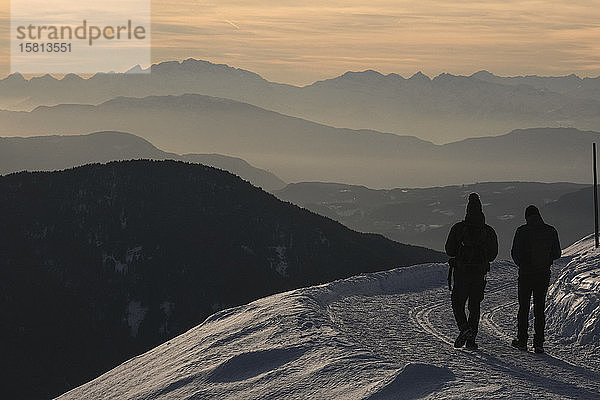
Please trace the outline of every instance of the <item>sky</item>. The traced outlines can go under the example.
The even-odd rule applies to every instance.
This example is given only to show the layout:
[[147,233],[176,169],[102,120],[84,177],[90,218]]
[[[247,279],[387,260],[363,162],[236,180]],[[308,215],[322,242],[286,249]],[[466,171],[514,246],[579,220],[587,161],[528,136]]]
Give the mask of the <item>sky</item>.
[[[339,75],[346,71],[374,69],[384,73],[395,72],[407,77],[420,70],[432,77],[443,72],[457,74],[469,74],[484,69],[499,75],[561,75],[574,74],[594,77],[600,75],[600,21],[597,17],[600,6],[600,0],[576,1],[518,1],[372,0],[368,1],[346,0],[267,1],[263,0],[180,0],[164,1],[153,0],[152,5],[152,62],[192,57],[251,70],[270,80],[301,85]],[[0,34],[4,38],[0,43],[0,77],[10,73],[9,51],[10,17],[9,0],[0,0]]]

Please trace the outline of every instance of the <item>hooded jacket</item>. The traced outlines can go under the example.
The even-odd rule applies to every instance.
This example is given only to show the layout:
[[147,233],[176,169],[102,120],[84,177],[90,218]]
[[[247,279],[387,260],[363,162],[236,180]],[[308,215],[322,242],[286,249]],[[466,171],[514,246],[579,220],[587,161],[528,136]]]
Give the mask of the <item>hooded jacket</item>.
[[460,246],[467,229],[481,229],[483,234],[482,249],[485,258],[485,262],[481,265],[483,274],[489,270],[489,263],[493,261],[497,256],[498,252],[498,247],[497,236],[493,228],[485,223],[485,217],[482,211],[481,203],[477,194],[470,194],[467,206],[467,211],[464,220],[457,223],[452,226],[445,245],[445,249],[448,256],[453,257],[458,256]]
[[527,223],[521,226],[516,230],[512,245],[511,254],[513,260],[519,268],[519,275],[546,275],[550,273],[550,268],[554,260],[558,259],[561,255],[561,247],[557,231],[554,227],[545,223],[536,207],[529,206],[526,215],[526,219]]

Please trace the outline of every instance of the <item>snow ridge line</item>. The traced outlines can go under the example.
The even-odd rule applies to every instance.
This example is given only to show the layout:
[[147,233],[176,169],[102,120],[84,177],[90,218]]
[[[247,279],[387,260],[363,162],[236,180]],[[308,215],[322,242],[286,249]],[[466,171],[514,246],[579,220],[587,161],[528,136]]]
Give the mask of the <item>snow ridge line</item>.
[[371,296],[393,294],[409,291],[420,291],[441,286],[446,282],[448,263],[429,263],[397,268],[390,270],[358,275],[324,284],[292,291],[302,295],[308,295],[316,301],[325,309],[330,304],[345,297],[366,295]]

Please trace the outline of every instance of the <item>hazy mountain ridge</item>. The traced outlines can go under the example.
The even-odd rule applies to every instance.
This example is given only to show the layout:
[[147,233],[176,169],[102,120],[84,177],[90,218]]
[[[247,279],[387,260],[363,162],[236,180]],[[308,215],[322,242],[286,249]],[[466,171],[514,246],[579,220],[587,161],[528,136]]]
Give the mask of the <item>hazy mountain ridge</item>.
[[150,74],[98,74],[88,79],[71,77],[60,80],[47,76],[25,80],[22,76],[14,74],[0,81],[0,108],[27,110],[43,104],[80,103],[97,104],[118,96],[141,97],[152,95],[178,95],[193,93],[229,98],[272,110],[333,126],[360,129],[373,129],[416,136],[439,143],[475,136],[492,135],[518,128],[538,126],[572,126],[582,129],[600,130],[600,89],[597,84],[598,78],[580,80],[585,90],[563,90],[561,85],[552,86],[553,90],[543,89],[537,81],[526,84],[516,84],[508,78],[490,77],[480,72],[469,77],[443,74],[431,79],[420,72],[407,79],[397,74],[384,75],[376,71],[348,72],[338,77],[324,80],[302,87],[271,82],[250,71],[193,59],[170,61],[152,65]]
[[509,85],[528,85],[543,90],[548,90],[579,98],[587,98],[600,100],[600,77],[580,77],[574,74],[563,76],[541,76],[533,75],[504,77],[495,75],[488,71],[482,70],[470,76],[485,81]]
[[366,169],[361,172],[362,164],[370,165],[372,159],[390,160],[400,156],[405,159],[412,159],[411,153],[417,148],[424,150],[436,148],[433,144],[416,138],[368,130],[355,130],[336,128],[285,115],[236,101],[195,94],[187,94],[180,96],[151,96],[144,98],[118,98],[96,106],[64,105],[49,107],[39,107],[30,112],[0,111],[0,134],[29,136],[50,133],[75,134],[87,131],[115,130],[129,132],[147,139],[155,145],[170,152],[185,153],[200,151],[210,153],[223,153],[240,157],[255,165],[261,165],[287,181],[314,179],[329,179],[328,174],[340,178],[341,172],[350,161],[356,168],[356,179],[367,179],[373,172]]
[[0,333],[5,349],[2,359],[5,382],[3,394],[12,398],[48,398],[93,378],[103,371],[188,329],[216,310],[244,303],[269,294],[366,272],[428,261],[444,261],[445,255],[428,249],[400,244],[376,235],[357,233],[333,221],[279,200],[229,173],[211,167],[172,161],[128,161],[89,165],[59,172],[21,173],[0,177],[0,222],[3,228],[0,234],[0,310],[6,327]]
[[312,211],[336,220],[353,229],[366,232],[376,232],[397,241],[420,245],[443,251],[446,238],[452,224],[464,218],[466,199],[470,192],[478,192],[484,204],[485,221],[496,230],[499,238],[500,258],[509,259],[513,236],[517,227],[524,223],[524,210],[530,203],[538,206],[547,222],[557,226],[562,244],[565,248],[593,230],[591,201],[592,193],[588,186],[569,183],[503,182],[491,182],[466,185],[428,188],[400,188],[388,190],[376,190],[365,187],[332,183],[306,182],[287,185],[284,189],[274,192],[279,198],[307,208]]
[[[565,246],[588,233],[590,228],[585,222],[588,215],[590,193],[577,200],[572,193],[587,186],[567,183],[548,184],[520,182],[495,182],[446,187],[417,189],[408,187],[385,190],[375,190],[368,187],[336,183],[304,182],[291,184],[284,188],[285,183],[270,173],[253,167],[242,159],[214,154],[194,154],[180,155],[162,152],[147,141],[131,134],[116,132],[99,132],[94,134],[71,136],[46,136],[26,138],[0,138],[0,175],[25,170],[57,170],[90,163],[132,159],[179,160],[209,165],[229,171],[268,191],[275,193],[278,197],[338,221],[351,228],[365,232],[377,232],[393,240],[441,250],[450,224],[463,216],[465,196],[471,191],[480,192],[489,207],[488,222],[498,229],[501,237],[501,255],[507,258],[513,231],[522,221],[521,208],[531,203],[544,207],[554,201],[564,206],[552,205],[548,212],[549,221],[557,222]],[[505,157],[502,152],[498,155],[488,155],[482,150],[481,161],[502,162]],[[538,143],[542,153],[545,141],[534,135],[530,141]],[[528,131],[511,133],[515,138]]]
[[137,136],[121,132],[97,132],[85,135],[61,136],[56,135],[31,137],[0,137],[0,175],[22,171],[58,170],[87,164],[121,160],[146,159],[163,160],[168,159],[185,161],[203,164],[223,169],[233,173],[268,191],[279,189],[285,186],[284,182],[272,173],[255,167],[239,158],[216,154],[187,154],[181,155],[165,152],[156,148],[149,142]]
[[[0,81],[0,98],[4,101],[18,100],[10,109],[30,109],[40,105],[55,105],[63,103],[86,103],[96,104],[120,96],[142,97],[152,95],[180,95],[189,92],[189,88],[202,88],[218,90],[224,81],[233,86],[244,88],[248,85],[261,85],[268,82],[255,73],[221,64],[215,64],[205,61],[189,59],[182,61],[167,61],[151,65],[151,74],[137,73],[98,73],[88,78],[83,78],[75,74],[68,74],[60,80],[48,74],[26,80],[20,73],[14,73]],[[207,76],[202,79],[202,73]]]
[[520,129],[504,135],[464,140],[440,146],[411,136],[402,136],[370,130],[355,130],[336,128],[289,116],[236,101],[194,94],[178,96],[153,96],[145,98],[118,98],[96,106],[63,105],[54,107],[40,107],[31,112],[0,111],[0,135],[78,134],[82,132],[110,130],[130,132],[148,140],[160,148],[180,154],[194,152],[226,154],[236,156],[267,169],[288,182],[301,181],[327,181],[366,185],[370,187],[425,187],[486,181],[586,182],[589,178],[589,147],[599,137],[597,132],[586,132],[571,128],[546,128]]

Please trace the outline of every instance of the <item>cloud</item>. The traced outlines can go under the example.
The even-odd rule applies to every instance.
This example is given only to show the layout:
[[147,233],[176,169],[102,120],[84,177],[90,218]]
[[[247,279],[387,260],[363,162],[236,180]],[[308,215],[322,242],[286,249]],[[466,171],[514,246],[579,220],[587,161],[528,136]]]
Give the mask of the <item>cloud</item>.
[[[300,2],[284,0],[275,4],[271,1],[224,1],[194,2],[178,0],[168,3],[168,15],[187,15],[182,20],[193,26],[200,26],[212,32],[195,36],[198,52],[216,61],[251,68],[271,79],[302,84],[351,69],[372,68],[409,75],[420,69],[432,75],[443,72],[470,73],[482,68],[504,74],[527,73],[600,73],[591,66],[598,64],[596,57],[585,61],[597,51],[598,25],[595,16],[599,1],[569,3],[562,1],[420,1],[375,0],[368,2],[352,0],[323,2],[314,0]],[[155,7],[154,20],[160,20],[164,5]],[[235,21],[235,26],[244,26],[243,34],[222,21]],[[187,48],[193,47],[193,38],[186,36],[181,38]],[[179,40],[176,36],[168,36],[175,46]]]
[[235,28],[239,30],[240,28],[240,27],[231,21],[229,20],[223,20],[227,23]]
[[173,0],[166,2],[155,0],[152,4],[153,32],[152,37],[154,61],[175,58],[197,57],[251,69],[272,80],[303,84],[351,70],[372,68],[385,72],[395,72],[408,76],[419,70],[431,75],[447,72],[469,74],[483,68],[499,74],[577,74],[591,76],[599,75],[600,27],[597,18],[598,0],[582,1],[535,0],[471,1],[423,0],[419,2],[400,0],[333,0],[326,2],[319,0],[282,0],[275,2],[268,0]]

